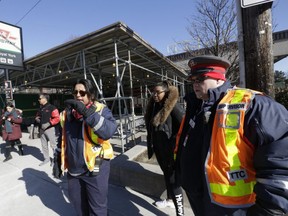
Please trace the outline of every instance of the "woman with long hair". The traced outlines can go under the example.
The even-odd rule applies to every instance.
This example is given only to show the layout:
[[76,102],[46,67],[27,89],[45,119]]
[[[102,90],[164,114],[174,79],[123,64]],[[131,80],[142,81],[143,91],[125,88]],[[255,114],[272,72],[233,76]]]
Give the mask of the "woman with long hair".
[[149,160],[154,155],[154,152],[159,165],[163,172],[167,191],[167,199],[162,200],[155,203],[158,208],[163,208],[167,207],[176,208],[176,215],[184,215],[183,200],[182,191],[178,181],[175,177],[174,155],[174,151],[177,133],[179,129],[182,118],[183,118],[184,110],[178,102],[179,95],[177,87],[173,86],[169,81],[163,81],[156,84],[154,88],[153,93],[148,103],[145,116],[145,120],[147,131],[147,144],[148,156]]
[[69,198],[76,211],[78,216],[94,215],[107,216],[108,181],[110,172],[110,159],[114,157],[112,145],[108,141],[113,135],[117,128],[116,122],[109,108],[96,100],[94,89],[95,89],[90,80],[82,79],[76,82],[73,86],[73,93],[74,99],[65,100],[66,108],[60,115],[60,122],[62,129],[62,135],[59,144],[59,148],[60,152],[55,154],[53,171],[53,175],[58,178],[60,177],[62,172],[67,171],[68,187]]

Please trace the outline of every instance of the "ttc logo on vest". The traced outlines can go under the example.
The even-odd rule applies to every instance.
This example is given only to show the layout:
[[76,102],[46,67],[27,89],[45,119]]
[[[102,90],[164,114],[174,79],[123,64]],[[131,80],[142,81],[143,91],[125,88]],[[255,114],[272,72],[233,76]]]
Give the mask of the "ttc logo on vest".
[[237,170],[229,171],[228,173],[228,177],[230,181],[230,182],[234,182],[238,180],[243,180],[248,178],[246,170],[242,169],[241,170]]

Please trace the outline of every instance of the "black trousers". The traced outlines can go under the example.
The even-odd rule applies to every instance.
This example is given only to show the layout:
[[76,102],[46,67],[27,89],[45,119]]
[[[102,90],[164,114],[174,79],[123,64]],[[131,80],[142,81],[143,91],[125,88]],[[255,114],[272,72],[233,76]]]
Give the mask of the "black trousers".
[[68,173],[67,177],[68,181],[68,190],[69,198],[71,202],[75,209],[78,216],[107,216],[108,210],[107,211],[108,197],[108,182],[110,170],[110,161],[104,159],[100,167],[100,173],[96,176],[92,176],[88,173],[78,176],[72,176]]
[[[163,171],[164,177],[167,193],[167,199],[172,199],[175,205],[176,209],[176,215],[184,215],[183,198],[182,190],[180,185],[180,181],[178,181],[175,177],[174,155],[174,145],[176,145],[172,142],[169,142],[165,133],[161,134],[158,133],[157,136],[158,141],[154,141],[153,144],[153,149],[158,163],[162,171]],[[164,143],[163,140],[168,140]]]

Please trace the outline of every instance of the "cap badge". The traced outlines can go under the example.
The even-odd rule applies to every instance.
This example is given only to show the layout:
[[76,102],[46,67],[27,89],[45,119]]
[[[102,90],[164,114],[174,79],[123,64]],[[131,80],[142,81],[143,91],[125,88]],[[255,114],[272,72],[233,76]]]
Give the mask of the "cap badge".
[[191,68],[197,64],[195,61],[191,60],[188,62],[188,66]]

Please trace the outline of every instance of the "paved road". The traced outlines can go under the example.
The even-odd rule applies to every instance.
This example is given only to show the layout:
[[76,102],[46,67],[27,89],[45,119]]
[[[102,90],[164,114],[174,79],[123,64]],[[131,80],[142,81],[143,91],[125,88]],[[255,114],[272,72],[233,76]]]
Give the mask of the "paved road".
[[[75,212],[68,199],[67,192],[67,185],[65,177],[60,181],[52,177],[52,169],[49,164],[40,167],[39,164],[42,159],[40,139],[30,140],[27,133],[23,133],[23,137],[21,140],[24,145],[25,156],[19,156],[16,150],[12,152],[13,159],[6,162],[2,162],[4,158],[3,151],[3,144],[0,144],[1,149],[0,162],[0,185],[1,215],[12,216],[29,216],[33,215],[38,216],[54,216],[58,215],[65,216],[76,216]],[[170,208],[162,209],[158,209],[152,204],[156,199],[134,191],[128,188],[111,185],[109,187],[109,216],[134,216],[141,215],[149,216],[155,215],[159,216],[170,215],[175,215],[175,210]],[[186,215],[192,216],[193,214],[190,208],[185,208]]]

